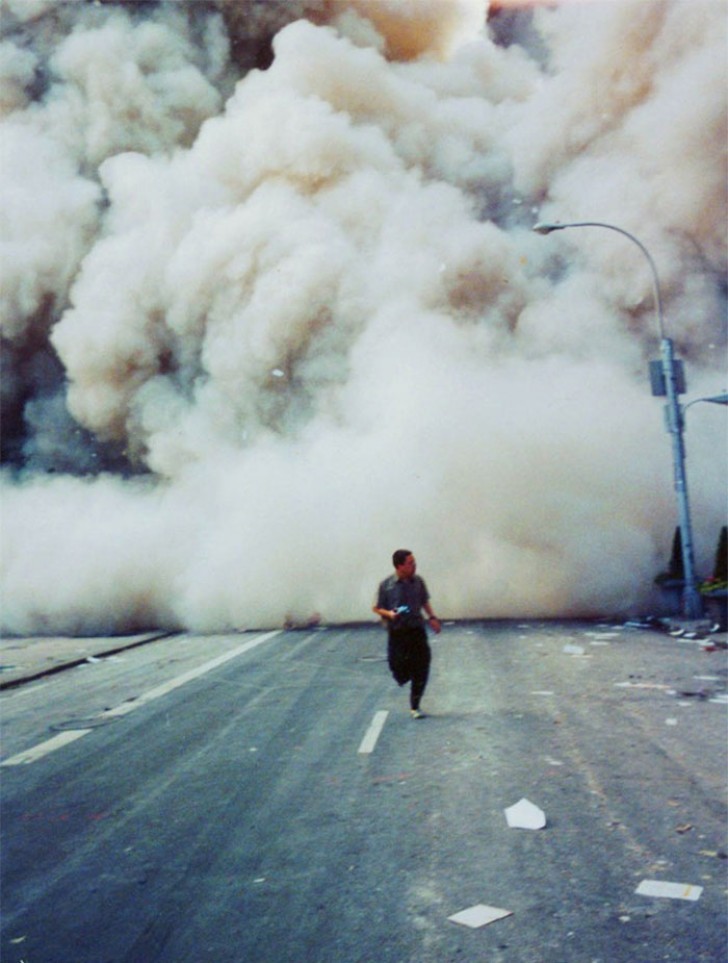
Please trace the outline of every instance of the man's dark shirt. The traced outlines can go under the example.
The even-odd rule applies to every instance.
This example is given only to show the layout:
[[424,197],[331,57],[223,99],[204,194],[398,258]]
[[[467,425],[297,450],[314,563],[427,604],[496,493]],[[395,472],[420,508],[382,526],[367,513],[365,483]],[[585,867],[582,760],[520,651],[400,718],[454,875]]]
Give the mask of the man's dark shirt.
[[392,610],[405,606],[409,607],[409,612],[397,616],[393,623],[388,623],[389,629],[424,627],[424,620],[421,614],[421,609],[429,600],[429,594],[424,580],[419,576],[415,574],[412,578],[401,580],[394,574],[381,582],[378,591],[377,608]]

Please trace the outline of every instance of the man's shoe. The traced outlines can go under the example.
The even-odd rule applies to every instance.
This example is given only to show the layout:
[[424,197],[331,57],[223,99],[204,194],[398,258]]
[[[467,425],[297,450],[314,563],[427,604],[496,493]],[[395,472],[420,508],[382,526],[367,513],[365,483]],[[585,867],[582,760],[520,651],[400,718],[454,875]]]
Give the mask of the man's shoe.
[[425,714],[418,709],[411,709],[410,714],[413,719],[420,719],[425,718]]

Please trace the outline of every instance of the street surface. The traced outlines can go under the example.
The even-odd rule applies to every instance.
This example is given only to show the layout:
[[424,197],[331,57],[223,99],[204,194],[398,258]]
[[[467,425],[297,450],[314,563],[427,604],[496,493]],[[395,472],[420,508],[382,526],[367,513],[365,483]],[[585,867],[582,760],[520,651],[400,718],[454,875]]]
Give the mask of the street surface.
[[[387,674],[384,632],[376,625],[211,636],[171,635],[2,692],[2,930],[0,954],[4,963],[489,963],[715,963],[726,959],[727,652],[653,632],[606,624],[533,622],[447,624],[433,645],[433,668],[420,722],[409,719],[406,695]],[[510,828],[503,811],[525,797],[546,813],[546,826],[538,830]],[[448,918],[482,903],[512,914],[475,929]],[[644,879],[675,883],[678,899],[635,893]]]

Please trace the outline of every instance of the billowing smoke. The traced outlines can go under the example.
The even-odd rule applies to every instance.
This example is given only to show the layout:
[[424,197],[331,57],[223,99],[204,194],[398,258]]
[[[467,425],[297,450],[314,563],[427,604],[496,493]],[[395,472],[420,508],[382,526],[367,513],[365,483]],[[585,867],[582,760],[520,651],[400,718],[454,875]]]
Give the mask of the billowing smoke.
[[[525,6],[469,0],[209,0],[133,3],[3,0],[0,58],[4,456],[2,562],[5,631],[20,633],[125,631],[151,626],[215,630],[273,625],[319,612],[329,621],[367,618],[375,584],[389,569],[391,551],[403,545],[415,551],[443,616],[624,614],[652,604],[653,580],[666,563],[676,522],[669,438],[646,375],[658,336],[649,268],[637,247],[613,232],[589,228],[540,238],[529,229],[538,219],[607,221],[639,236],[658,264],[668,332],[685,360],[691,399],[724,389],[726,340],[726,24],[722,2],[669,0]],[[725,411],[697,404],[687,413],[690,493],[700,570],[709,569],[725,505]]]

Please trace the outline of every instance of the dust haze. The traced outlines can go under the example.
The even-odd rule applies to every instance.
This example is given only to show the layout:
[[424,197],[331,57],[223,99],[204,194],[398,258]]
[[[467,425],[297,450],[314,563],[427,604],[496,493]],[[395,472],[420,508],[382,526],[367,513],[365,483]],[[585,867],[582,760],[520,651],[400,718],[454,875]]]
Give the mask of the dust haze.
[[[611,231],[587,229],[540,237],[530,230],[538,220],[599,220],[630,230],[650,249],[659,270],[667,330],[686,365],[690,400],[726,388],[726,16],[722,1],[648,0],[531,4],[469,0],[211,0],[131,3],[1,0],[0,177],[3,367],[2,578],[4,631],[18,634],[126,632],[153,626],[213,631],[277,625],[319,612],[327,622],[367,619],[376,583],[388,573],[393,548],[412,548],[442,617],[556,616],[636,613],[655,603],[653,579],[666,565],[676,521],[669,436],[646,374],[658,337],[649,268],[637,247]],[[708,574],[725,508],[726,409],[698,404],[687,412],[688,475],[699,571]]]

